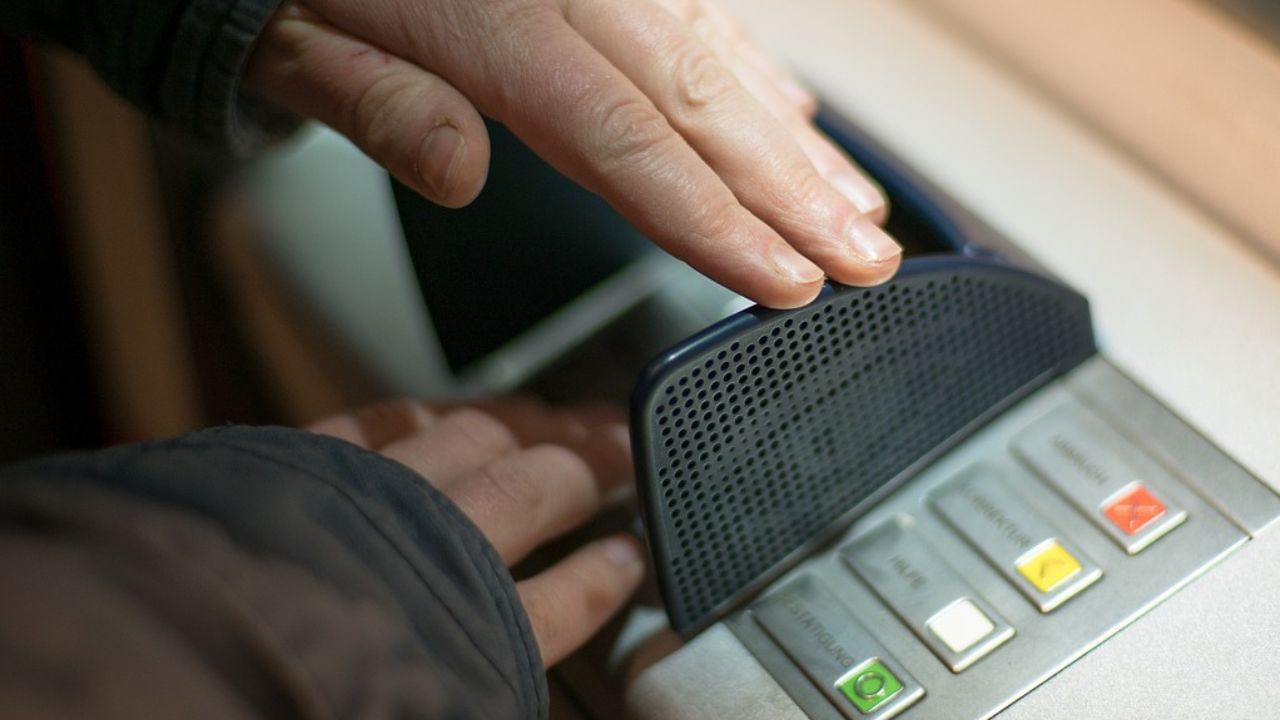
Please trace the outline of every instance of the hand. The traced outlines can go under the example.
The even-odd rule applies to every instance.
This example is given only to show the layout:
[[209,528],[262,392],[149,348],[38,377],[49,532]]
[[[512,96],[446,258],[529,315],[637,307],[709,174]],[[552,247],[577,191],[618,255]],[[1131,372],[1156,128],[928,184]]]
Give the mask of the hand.
[[892,277],[900,260],[900,247],[876,225],[885,218],[885,202],[876,187],[810,125],[814,99],[748,41],[741,27],[710,0],[286,0],[252,57],[246,79],[248,89],[293,112],[317,118],[346,135],[400,180],[441,205],[460,207],[475,199],[487,174],[489,147],[480,112],[498,119],[557,169],[601,196],[657,244],[711,278],[760,303],[776,307],[798,307],[816,296],[825,274],[845,284],[872,285]]
[[[585,523],[632,482],[630,447],[623,412],[606,408],[550,409],[533,401],[507,399],[469,407],[428,408],[410,400],[389,401],[351,414],[331,417],[307,429],[347,440],[397,461],[419,473],[453,501],[477,525],[509,566],[542,544]],[[516,584],[547,668],[588,640],[625,602],[643,579],[644,567],[640,546],[635,539],[623,534],[586,545],[542,573]]]

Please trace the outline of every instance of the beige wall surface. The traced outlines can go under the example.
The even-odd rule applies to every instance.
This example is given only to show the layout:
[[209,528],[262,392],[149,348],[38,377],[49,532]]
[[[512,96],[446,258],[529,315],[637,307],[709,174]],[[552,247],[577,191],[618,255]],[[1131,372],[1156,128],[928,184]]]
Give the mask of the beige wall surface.
[[1049,0],[911,0],[944,22],[1063,109],[1103,135],[1183,196],[1280,262],[1280,49],[1231,16],[1206,3],[1191,0]]
[[57,170],[62,182],[72,261],[80,303],[109,430],[117,441],[148,439],[188,431],[200,426],[201,417],[193,362],[190,352],[165,212],[160,193],[146,118],[108,90],[83,60],[61,51],[47,51],[42,66],[54,122]]

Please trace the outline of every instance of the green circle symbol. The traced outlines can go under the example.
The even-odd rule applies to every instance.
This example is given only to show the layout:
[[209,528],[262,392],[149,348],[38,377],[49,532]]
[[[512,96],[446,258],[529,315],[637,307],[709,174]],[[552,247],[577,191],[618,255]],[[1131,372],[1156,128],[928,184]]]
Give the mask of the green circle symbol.
[[859,696],[870,699],[874,698],[880,695],[884,692],[887,682],[884,676],[878,672],[869,670],[858,676],[854,683],[854,690]]

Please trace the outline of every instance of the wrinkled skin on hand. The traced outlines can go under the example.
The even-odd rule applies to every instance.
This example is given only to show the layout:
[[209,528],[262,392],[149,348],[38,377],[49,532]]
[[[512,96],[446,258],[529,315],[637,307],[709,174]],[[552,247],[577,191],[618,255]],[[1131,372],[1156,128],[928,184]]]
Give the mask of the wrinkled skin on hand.
[[261,39],[247,70],[246,88],[285,109],[320,120],[344,134],[400,180],[442,206],[463,207],[479,194],[487,173],[489,145],[480,114],[496,118],[557,169],[602,197],[657,244],[719,283],[767,306],[794,308],[814,298],[825,275],[845,284],[870,285],[889,279],[900,263],[900,247],[878,227],[887,213],[881,192],[810,125],[815,100],[753,45],[738,23],[710,0],[287,0]]

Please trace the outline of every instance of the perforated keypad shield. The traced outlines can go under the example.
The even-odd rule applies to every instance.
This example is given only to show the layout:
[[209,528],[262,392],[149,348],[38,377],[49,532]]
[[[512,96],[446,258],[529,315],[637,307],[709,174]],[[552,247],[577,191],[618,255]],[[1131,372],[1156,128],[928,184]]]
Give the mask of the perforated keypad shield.
[[673,628],[684,633],[696,632],[758,585],[779,574],[793,558],[896,485],[908,471],[948,447],[987,416],[1095,354],[1087,301],[1062,285],[997,262],[954,257],[909,259],[893,282],[873,289],[830,287],[811,306],[791,311],[750,310],[734,316],[670,351],[653,364],[632,398],[634,447],[649,544]]

